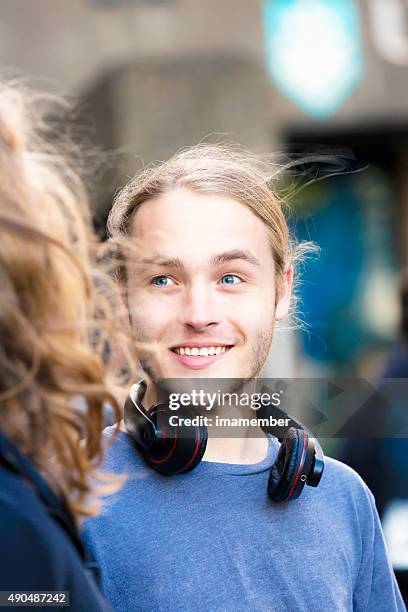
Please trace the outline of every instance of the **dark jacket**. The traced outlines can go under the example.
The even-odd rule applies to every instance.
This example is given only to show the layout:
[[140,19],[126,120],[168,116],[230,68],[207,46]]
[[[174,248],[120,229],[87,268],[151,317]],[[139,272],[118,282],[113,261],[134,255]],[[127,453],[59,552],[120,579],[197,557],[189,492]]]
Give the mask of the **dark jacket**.
[[87,569],[82,545],[76,528],[60,499],[53,493],[44,480],[32,465],[4,435],[0,434],[0,591],[68,591],[70,600],[69,610],[81,612],[89,612],[110,610]]

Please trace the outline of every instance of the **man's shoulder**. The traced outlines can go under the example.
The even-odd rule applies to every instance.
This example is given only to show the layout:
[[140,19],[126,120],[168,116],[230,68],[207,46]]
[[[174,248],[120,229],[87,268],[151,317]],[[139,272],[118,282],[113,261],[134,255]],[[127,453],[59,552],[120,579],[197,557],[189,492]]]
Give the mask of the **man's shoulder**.
[[107,427],[103,432],[105,444],[105,453],[103,467],[104,470],[117,473],[132,473],[140,469],[141,467],[146,468],[142,455],[135,443],[127,432],[120,430],[119,431],[116,425]]
[[351,486],[359,488],[367,489],[367,487],[360,475],[351,467],[341,461],[326,455],[325,460],[325,468],[324,472],[331,478],[335,478],[337,481],[341,481],[343,483],[347,483]]
[[343,499],[347,503],[357,503],[357,508],[365,511],[369,508],[373,509],[375,506],[374,498],[369,488],[357,472],[343,462],[330,457],[325,457],[325,467],[320,485],[321,493],[334,503]]
[[[318,501],[332,507],[342,507],[345,512],[348,508],[352,511],[362,512],[373,511],[375,507],[375,502],[371,492],[361,477],[352,468],[338,460],[325,456],[325,466],[321,481],[316,492]],[[104,465],[104,471],[123,474],[130,476],[131,488],[143,486],[154,477],[154,472],[146,464],[141,453],[138,449],[130,436],[124,431],[117,432],[115,427],[109,427],[103,433],[107,442]],[[124,487],[122,493],[119,497],[125,495],[124,491],[129,492],[129,487]],[[313,491],[308,486],[306,490]]]
[[[105,429],[103,433],[106,443],[106,448],[104,464],[104,469],[112,471],[121,471],[132,472],[141,468],[148,469],[139,450],[129,434],[121,430],[118,432],[116,426],[110,426]],[[369,499],[373,499],[372,494],[363,480],[356,471],[344,463],[331,457],[325,456],[325,466],[321,482],[318,488],[334,491],[338,490],[365,496]]]

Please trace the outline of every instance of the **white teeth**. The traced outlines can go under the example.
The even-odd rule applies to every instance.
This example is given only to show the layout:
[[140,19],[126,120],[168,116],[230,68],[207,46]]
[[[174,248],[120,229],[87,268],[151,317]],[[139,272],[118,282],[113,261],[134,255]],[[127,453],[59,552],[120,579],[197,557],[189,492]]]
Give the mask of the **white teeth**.
[[226,346],[220,346],[216,347],[212,346],[213,347],[204,347],[200,348],[196,347],[178,347],[174,349],[176,353],[180,355],[193,356],[209,356],[218,355],[226,351]]

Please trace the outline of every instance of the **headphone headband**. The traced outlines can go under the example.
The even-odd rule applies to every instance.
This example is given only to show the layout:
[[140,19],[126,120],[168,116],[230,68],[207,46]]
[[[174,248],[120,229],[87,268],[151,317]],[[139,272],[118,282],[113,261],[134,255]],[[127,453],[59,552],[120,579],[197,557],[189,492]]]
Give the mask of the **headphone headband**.
[[154,447],[157,432],[155,424],[149,416],[141,403],[147,390],[147,386],[144,380],[141,379],[131,386],[129,396],[126,401],[124,409],[124,420],[125,426],[130,435],[133,437],[144,450],[149,450]]

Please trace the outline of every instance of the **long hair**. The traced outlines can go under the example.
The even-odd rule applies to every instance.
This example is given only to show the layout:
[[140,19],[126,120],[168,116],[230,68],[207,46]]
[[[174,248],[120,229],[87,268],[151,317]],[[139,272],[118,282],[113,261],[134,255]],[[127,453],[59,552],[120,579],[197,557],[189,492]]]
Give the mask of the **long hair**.
[[[127,240],[133,219],[140,205],[146,200],[153,199],[176,189],[187,189],[198,193],[219,195],[231,198],[244,205],[260,218],[267,228],[275,269],[276,287],[278,296],[282,289],[282,280],[289,266],[294,266],[296,280],[297,272],[307,255],[318,252],[315,244],[305,241],[298,244],[292,236],[287,223],[287,213],[289,198],[278,195],[277,185],[287,171],[300,163],[295,161],[284,162],[278,157],[258,156],[235,144],[225,143],[202,143],[195,146],[183,148],[166,162],[155,162],[138,172],[117,194],[108,219],[108,234],[117,251],[117,277],[124,280],[126,273],[126,254],[136,250],[137,246]],[[291,315],[295,316],[296,292],[292,291]]]
[[[66,105],[63,101],[31,92],[19,83],[0,84],[0,407],[1,413],[0,428],[32,462],[54,490],[63,498],[72,514],[77,519],[94,514],[98,507],[96,492],[107,479],[97,472],[103,457],[102,430],[104,426],[104,406],[110,405],[120,421],[120,409],[115,395],[122,381],[115,365],[115,343],[120,336],[125,337],[115,286],[99,261],[99,245],[92,228],[87,196],[82,180],[72,165],[73,144],[56,136],[55,118]],[[112,480],[109,488],[117,486]]]

